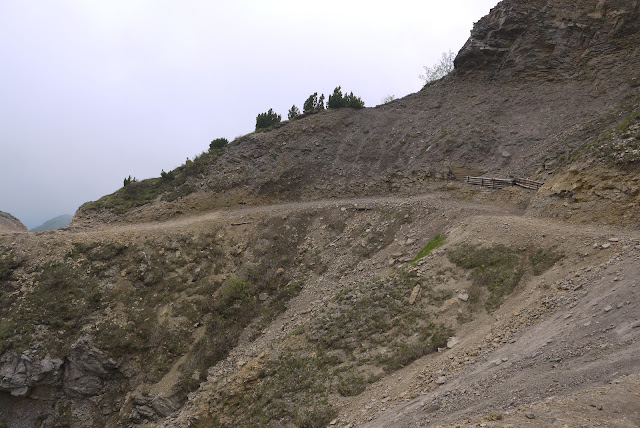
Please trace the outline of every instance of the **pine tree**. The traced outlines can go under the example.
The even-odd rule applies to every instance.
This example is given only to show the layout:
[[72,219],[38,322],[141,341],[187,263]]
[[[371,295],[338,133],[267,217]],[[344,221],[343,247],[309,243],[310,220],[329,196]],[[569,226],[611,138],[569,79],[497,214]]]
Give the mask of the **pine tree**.
[[306,113],[311,113],[315,111],[318,102],[317,99],[317,92],[313,93],[315,94],[310,95],[304,103],[303,106],[303,113],[308,114]]
[[300,115],[300,110],[294,104],[288,112],[288,119],[291,120]]
[[340,85],[334,89],[334,93],[329,95],[328,103],[327,107],[331,109],[332,108],[339,108],[344,106],[344,102],[342,93]]

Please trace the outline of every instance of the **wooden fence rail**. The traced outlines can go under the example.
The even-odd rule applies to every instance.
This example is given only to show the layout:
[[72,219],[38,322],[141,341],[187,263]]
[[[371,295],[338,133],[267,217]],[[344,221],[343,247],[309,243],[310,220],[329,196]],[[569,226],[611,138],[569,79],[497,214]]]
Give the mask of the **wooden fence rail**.
[[528,189],[534,190],[538,190],[544,183],[521,178],[514,178],[506,179],[486,177],[477,177],[465,176],[465,182],[474,185],[478,185],[494,189],[501,189],[508,186],[517,186]]
[[529,189],[536,190],[536,191],[540,189],[544,184],[543,182],[539,182],[522,178],[514,178],[514,184],[517,186]]

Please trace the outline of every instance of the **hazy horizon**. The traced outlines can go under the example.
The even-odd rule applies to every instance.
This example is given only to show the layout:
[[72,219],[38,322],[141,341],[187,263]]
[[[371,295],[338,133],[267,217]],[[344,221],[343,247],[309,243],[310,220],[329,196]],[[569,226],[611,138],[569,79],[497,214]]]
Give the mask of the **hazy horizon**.
[[73,214],[79,205],[116,191],[128,174],[143,179],[158,176],[207,149],[212,138],[224,137],[230,140],[253,131],[257,114],[272,108],[284,118],[293,103],[301,109],[303,101],[313,92],[329,94],[336,85],[361,97],[370,108],[390,94],[399,98],[420,89],[422,68],[436,63],[445,50],[459,51],[476,21],[486,14],[499,0],[455,0],[448,2],[326,2],[308,5],[286,0],[270,4],[250,0],[221,4],[206,1],[160,2],[151,0],[98,2],[37,0],[26,2],[0,2],[0,52],[5,66],[0,71],[0,136],[2,147],[0,166],[0,209],[17,217],[30,229],[62,214]]

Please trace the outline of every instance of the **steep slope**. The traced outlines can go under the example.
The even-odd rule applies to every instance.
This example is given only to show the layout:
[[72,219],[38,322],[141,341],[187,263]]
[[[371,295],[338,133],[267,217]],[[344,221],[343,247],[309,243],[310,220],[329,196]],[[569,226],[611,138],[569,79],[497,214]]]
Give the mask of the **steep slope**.
[[560,165],[556,165],[557,173],[552,176],[531,203],[529,214],[535,216],[548,216],[572,222],[594,222],[628,226],[637,228],[640,223],[640,97],[635,97],[602,117],[593,124],[590,132],[584,132],[584,143],[571,153]]
[[0,211],[0,233],[7,232],[26,232],[27,228],[20,222],[21,221],[10,214]]

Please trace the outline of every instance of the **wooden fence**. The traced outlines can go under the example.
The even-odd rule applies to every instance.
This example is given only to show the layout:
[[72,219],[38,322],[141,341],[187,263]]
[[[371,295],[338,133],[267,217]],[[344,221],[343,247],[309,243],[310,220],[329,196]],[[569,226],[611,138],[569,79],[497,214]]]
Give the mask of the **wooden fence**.
[[535,190],[539,190],[544,184],[543,182],[539,182],[522,178],[514,178],[514,185],[528,189]]
[[507,179],[484,177],[477,177],[465,176],[465,182],[474,185],[478,185],[494,189],[501,189],[508,186],[517,186],[528,189],[534,190],[538,190],[544,183],[521,178],[511,178]]

